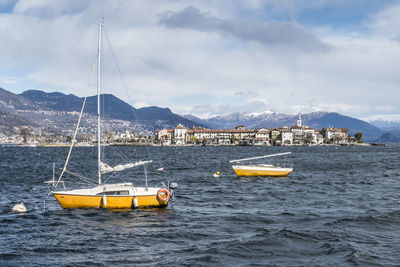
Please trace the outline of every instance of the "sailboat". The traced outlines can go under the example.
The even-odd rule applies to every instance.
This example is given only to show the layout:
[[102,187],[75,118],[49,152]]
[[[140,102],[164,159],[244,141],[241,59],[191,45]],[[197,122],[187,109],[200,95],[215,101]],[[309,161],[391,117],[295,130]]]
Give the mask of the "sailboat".
[[[177,187],[177,183],[172,183],[165,187],[149,187],[147,184],[147,164],[152,163],[152,160],[140,161],[132,163],[122,164],[112,167],[101,160],[102,147],[101,144],[101,123],[100,114],[101,68],[100,68],[103,22],[99,23],[98,36],[97,71],[97,153],[98,160],[97,165],[97,171],[98,185],[91,187],[67,190],[62,179],[63,175],[68,172],[67,167],[76,138],[86,99],[85,97],[79,118],[66,161],[58,180],[54,180],[54,169],[53,172],[53,180],[44,182],[52,186],[50,192],[56,199],[62,208],[97,208],[120,209],[126,209],[150,207],[166,207],[173,196],[173,190]],[[138,187],[129,182],[124,183],[108,184],[102,182],[102,175],[109,172],[116,172],[135,167],[144,165],[145,173],[145,186]],[[56,189],[60,185],[64,186],[62,190]],[[88,178],[80,177],[87,181]]]
[[[293,171],[293,167],[279,166],[278,164],[274,165],[270,164],[250,164],[246,165],[242,164],[238,164],[232,166],[232,167],[238,176],[265,176],[280,177],[289,175]],[[273,154],[261,156],[249,158],[240,159],[236,160],[230,160],[231,163],[239,163],[239,162],[255,160],[259,159],[287,155],[292,153],[290,152],[283,153]]]

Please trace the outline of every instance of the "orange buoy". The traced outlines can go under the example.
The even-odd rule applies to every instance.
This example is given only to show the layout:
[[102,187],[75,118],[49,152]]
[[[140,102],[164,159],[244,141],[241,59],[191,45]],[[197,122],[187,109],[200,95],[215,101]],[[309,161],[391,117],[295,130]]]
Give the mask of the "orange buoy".
[[164,188],[163,188],[159,190],[158,189],[157,196],[157,197],[160,202],[167,203],[170,197],[170,193],[168,189]]

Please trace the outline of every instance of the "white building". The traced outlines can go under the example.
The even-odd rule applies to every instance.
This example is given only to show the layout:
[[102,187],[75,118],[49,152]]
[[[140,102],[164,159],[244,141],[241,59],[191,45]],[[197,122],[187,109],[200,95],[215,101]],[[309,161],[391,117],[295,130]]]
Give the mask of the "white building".
[[294,134],[293,133],[291,130],[283,129],[281,131],[281,139],[282,145],[292,145],[293,143]]
[[324,138],[328,139],[329,140],[335,139],[335,138],[339,140],[344,141],[347,139],[348,135],[348,129],[346,128],[337,128],[329,127],[327,128],[323,128],[322,131],[323,135],[324,133]]
[[184,125],[179,124],[174,130],[174,143],[178,145],[184,145],[186,140],[186,134],[188,129],[183,126]]
[[160,140],[161,144],[164,145],[171,145],[172,143],[172,136],[174,132],[174,130],[170,129],[163,129],[158,131],[157,136],[158,140]]
[[134,132],[131,132],[127,130],[126,131],[121,133],[119,137],[123,140],[129,140],[133,138],[134,138]]
[[317,133],[316,132],[314,139],[315,144],[319,145],[323,144],[323,136],[321,134]]
[[255,138],[259,138],[263,139],[263,140],[268,142],[269,138],[269,131],[270,133],[269,129],[265,128],[259,128],[255,133]]

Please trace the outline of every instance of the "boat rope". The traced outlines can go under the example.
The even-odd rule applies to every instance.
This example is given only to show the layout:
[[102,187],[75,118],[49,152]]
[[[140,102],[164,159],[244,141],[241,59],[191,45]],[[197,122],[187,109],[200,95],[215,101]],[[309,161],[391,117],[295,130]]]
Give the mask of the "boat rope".
[[35,204],[35,210],[38,211],[39,211],[38,204],[39,206],[40,202],[43,202],[43,212],[47,211],[46,210],[46,198],[50,196],[52,192],[49,192],[48,194],[41,199],[36,202],[35,202],[34,206]]
[[86,90],[84,99],[83,103],[78,120],[74,134],[72,140],[67,158],[62,171],[56,184],[54,187],[57,188],[58,185],[62,177],[67,170],[67,166],[71,155],[72,149],[75,143],[77,134],[85,105],[87,98],[88,93],[90,86],[91,81],[94,73],[97,61],[97,59],[96,58],[93,64],[91,72],[88,79],[88,85]]
[[[127,87],[120,68],[114,52],[112,48],[112,47],[111,43],[109,39],[105,28],[103,28],[105,37],[110,48],[110,49],[112,56],[120,77],[121,79],[122,84],[126,93],[128,97],[129,103],[131,105],[132,109],[131,108],[134,118],[135,121],[138,121],[137,115],[135,110],[133,106],[133,102],[132,101]],[[148,156],[150,160],[153,160],[151,156],[150,152],[148,148],[148,142],[146,137],[145,139],[145,145]]]
[[70,171],[66,170],[65,172],[70,174],[76,177],[85,181],[90,184],[96,185],[98,184],[92,181],[88,178],[83,176],[76,173],[74,173]]
[[108,176],[106,180],[105,178],[104,184],[113,176],[115,176],[113,175],[117,172],[113,172],[109,177]]
[[[114,155],[115,160],[114,161],[114,162],[116,166],[118,162],[122,162],[123,161],[128,162],[129,160],[129,158],[122,153],[118,152],[118,151],[114,146],[110,146],[109,152],[110,151],[112,151]],[[119,157],[120,161],[119,161],[115,158]]]

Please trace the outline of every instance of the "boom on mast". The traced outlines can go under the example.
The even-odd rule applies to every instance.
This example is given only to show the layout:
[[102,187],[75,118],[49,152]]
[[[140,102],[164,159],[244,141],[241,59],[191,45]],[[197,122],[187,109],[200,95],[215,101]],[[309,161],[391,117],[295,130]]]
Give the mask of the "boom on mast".
[[252,160],[264,158],[279,156],[291,154],[291,152],[287,152],[283,153],[273,154],[261,156],[249,158],[235,160],[231,160],[228,162],[238,162]]

